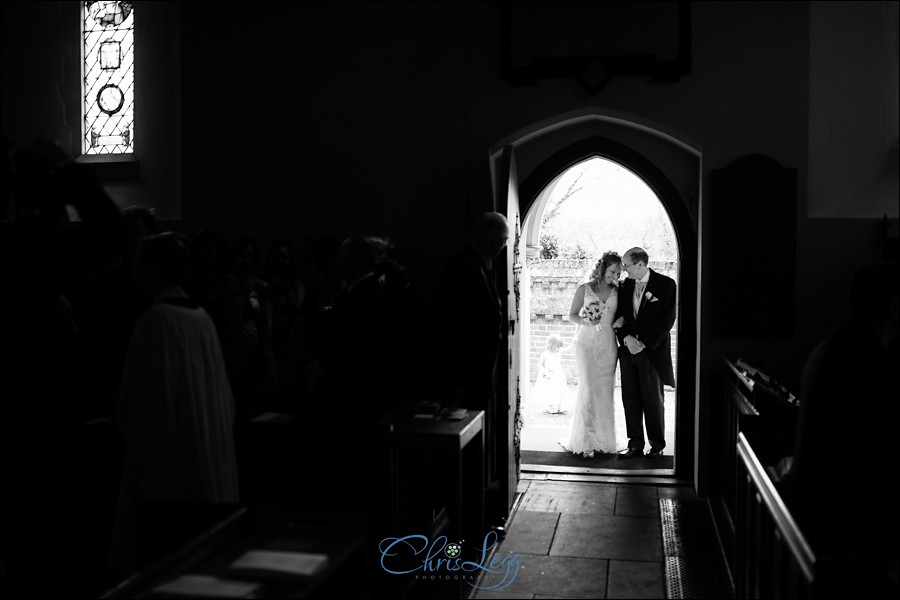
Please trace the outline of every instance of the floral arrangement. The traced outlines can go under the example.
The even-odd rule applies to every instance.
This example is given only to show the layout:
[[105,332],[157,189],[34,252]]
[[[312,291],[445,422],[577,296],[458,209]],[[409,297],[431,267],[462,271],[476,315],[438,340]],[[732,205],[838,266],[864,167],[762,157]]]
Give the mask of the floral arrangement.
[[[581,314],[582,318],[592,321],[599,321],[602,317],[604,315],[608,313],[610,309],[605,303],[599,302],[591,302],[583,307]],[[602,330],[602,324],[598,322],[594,326],[598,331]]]

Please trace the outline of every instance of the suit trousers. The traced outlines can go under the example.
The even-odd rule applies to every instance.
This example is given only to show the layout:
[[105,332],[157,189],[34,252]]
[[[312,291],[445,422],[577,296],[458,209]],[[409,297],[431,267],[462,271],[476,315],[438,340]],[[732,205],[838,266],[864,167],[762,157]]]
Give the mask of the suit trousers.
[[644,436],[644,424],[650,443],[651,449],[661,450],[665,447],[664,422],[664,403],[663,382],[657,370],[652,364],[646,351],[631,355],[626,348],[622,348],[620,363],[621,384],[627,434],[629,438],[628,448],[643,450],[645,441]]

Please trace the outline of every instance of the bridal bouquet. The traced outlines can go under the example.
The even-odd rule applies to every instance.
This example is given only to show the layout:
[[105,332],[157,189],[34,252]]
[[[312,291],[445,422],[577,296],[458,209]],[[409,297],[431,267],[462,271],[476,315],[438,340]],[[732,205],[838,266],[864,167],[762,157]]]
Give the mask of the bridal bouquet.
[[[603,316],[609,312],[609,307],[605,303],[597,302],[592,302],[584,306],[581,314],[582,318],[592,321],[599,321]],[[595,329],[599,331],[602,330],[602,324],[598,322],[599,323],[594,324]]]

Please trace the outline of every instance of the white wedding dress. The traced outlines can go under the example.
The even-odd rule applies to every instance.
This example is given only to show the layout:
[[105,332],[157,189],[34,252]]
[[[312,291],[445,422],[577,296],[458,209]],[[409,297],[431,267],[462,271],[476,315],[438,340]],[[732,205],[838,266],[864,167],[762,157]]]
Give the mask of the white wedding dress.
[[602,315],[599,329],[596,325],[582,325],[576,333],[575,344],[576,364],[578,376],[578,389],[571,431],[567,440],[559,442],[567,451],[592,455],[594,451],[605,453],[617,453],[614,401],[615,373],[618,349],[612,325],[615,317],[619,294],[615,288],[603,304],[590,285],[585,285],[584,308],[592,303],[599,303],[609,309]]

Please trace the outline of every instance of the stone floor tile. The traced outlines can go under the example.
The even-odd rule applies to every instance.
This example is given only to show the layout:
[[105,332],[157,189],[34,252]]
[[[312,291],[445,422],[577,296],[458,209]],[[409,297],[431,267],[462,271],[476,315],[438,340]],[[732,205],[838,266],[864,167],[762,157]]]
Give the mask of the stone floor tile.
[[559,513],[522,510],[518,510],[511,525],[508,533],[499,549],[504,552],[515,554],[529,554],[548,555],[559,517]]
[[662,563],[656,562],[644,562],[611,560],[609,569],[608,582],[608,597],[613,598],[629,599],[631,598],[642,599],[665,598],[665,584],[664,569]]
[[471,597],[476,600],[530,600],[534,598],[534,594],[516,593],[509,593],[504,590],[498,591],[476,591],[476,593]]
[[662,543],[659,518],[576,514],[562,514],[557,529],[550,552],[550,556],[565,556],[662,562]]
[[613,515],[615,505],[615,487],[607,485],[544,481],[532,481],[518,509],[543,512],[557,512],[567,514],[600,514]]
[[[528,555],[519,555],[518,560],[518,571],[509,572],[502,567],[497,574],[487,573],[478,586],[484,588],[499,584],[504,587],[493,590],[508,597],[512,594],[530,594],[568,598],[606,598],[608,561],[578,558]],[[494,555],[499,561],[505,558],[511,560],[515,555],[499,552]],[[477,591],[479,599],[488,590]]]
[[659,501],[656,487],[632,486],[618,486],[617,491],[615,509],[615,515],[620,516],[653,517],[658,517],[659,513]]

